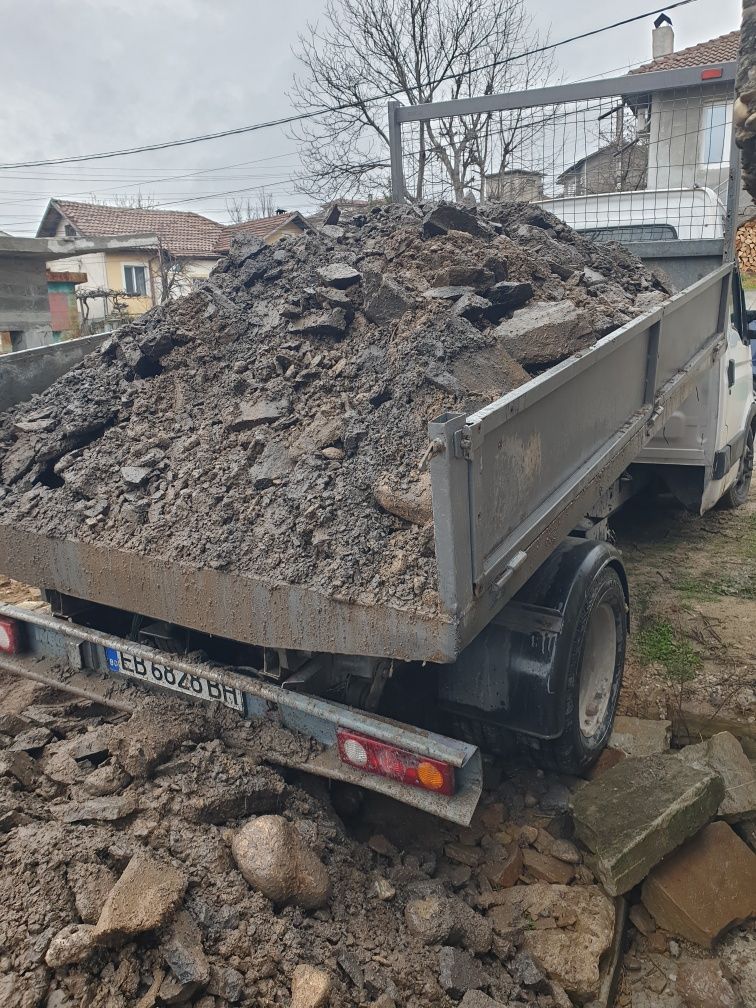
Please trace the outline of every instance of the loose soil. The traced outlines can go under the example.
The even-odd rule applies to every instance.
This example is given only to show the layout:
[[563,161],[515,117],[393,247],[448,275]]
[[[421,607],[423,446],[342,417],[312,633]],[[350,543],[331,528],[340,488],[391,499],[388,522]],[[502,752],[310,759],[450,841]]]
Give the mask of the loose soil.
[[195,293],[154,311],[126,327],[44,393],[0,416],[0,496],[3,522],[37,533],[160,557],[195,568],[208,567],[311,588],[338,599],[434,611],[438,605],[429,476],[420,464],[428,446],[427,422],[445,411],[473,411],[663,300],[670,283],[619,246],[591,243],[545,212],[526,204],[494,204],[475,213],[444,205],[428,210],[389,206],[270,248],[255,240],[239,240]]

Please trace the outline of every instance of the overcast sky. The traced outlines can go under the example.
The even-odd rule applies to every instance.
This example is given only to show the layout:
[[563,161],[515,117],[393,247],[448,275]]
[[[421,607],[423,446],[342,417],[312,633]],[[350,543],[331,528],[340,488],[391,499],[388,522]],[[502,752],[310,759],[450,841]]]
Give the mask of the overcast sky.
[[[3,80],[3,101],[0,107],[0,163],[109,150],[226,129],[283,116],[292,110],[286,95],[296,63],[290,51],[307,19],[316,19],[324,0],[69,0],[0,0],[0,58]],[[190,209],[225,220],[227,191],[243,189],[253,197],[257,186],[267,185],[281,208],[309,210],[308,198],[296,192],[289,178],[298,166],[296,145],[278,128],[241,137],[218,140],[168,151],[62,167],[0,171],[0,229],[19,235],[34,234],[49,196],[86,200],[94,193],[103,203],[116,194],[141,193],[158,198],[162,206]],[[556,50],[556,74],[566,81],[616,74],[650,58],[652,18]],[[651,0],[618,0],[600,5],[594,0],[543,0],[531,4],[535,27],[555,41],[653,8]],[[740,0],[699,0],[672,13],[678,49],[738,28]],[[188,179],[176,176],[201,171]]]

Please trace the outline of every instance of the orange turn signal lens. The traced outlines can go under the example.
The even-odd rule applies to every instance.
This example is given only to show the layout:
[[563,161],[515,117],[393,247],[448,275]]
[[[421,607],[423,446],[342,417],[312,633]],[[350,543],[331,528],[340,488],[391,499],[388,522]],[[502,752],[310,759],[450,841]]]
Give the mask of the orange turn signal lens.
[[438,791],[443,789],[445,784],[444,776],[436,765],[426,762],[420,762],[417,768],[417,774],[418,780],[423,787],[430,790]]

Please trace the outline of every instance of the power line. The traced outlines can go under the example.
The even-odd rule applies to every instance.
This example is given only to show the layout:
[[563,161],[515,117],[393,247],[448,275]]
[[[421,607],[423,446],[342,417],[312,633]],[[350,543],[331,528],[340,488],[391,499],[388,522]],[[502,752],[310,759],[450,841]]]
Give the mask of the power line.
[[[360,102],[348,102],[333,106],[326,106],[318,110],[222,131],[186,138],[112,151],[58,158],[2,164],[0,170],[75,163],[123,156],[183,146],[231,136],[240,135],[315,118],[320,115],[342,111],[383,100],[394,98],[404,93],[404,89],[397,89],[367,98]],[[618,28],[654,15],[693,3],[698,0],[677,0],[677,2],[649,11],[552,43],[500,60],[498,59],[463,72],[469,74],[507,64],[523,58],[541,53]],[[446,74],[428,84],[434,86],[459,77],[460,72]]]

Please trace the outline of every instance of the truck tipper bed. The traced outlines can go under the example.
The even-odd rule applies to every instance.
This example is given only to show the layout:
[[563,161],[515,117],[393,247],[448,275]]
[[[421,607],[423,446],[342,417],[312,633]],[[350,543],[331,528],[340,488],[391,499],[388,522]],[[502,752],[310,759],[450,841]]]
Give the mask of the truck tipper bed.
[[[99,545],[46,537],[0,521],[0,571],[46,590],[50,613],[0,605],[0,668],[18,672],[62,665],[102,672],[226,705],[248,719],[269,717],[321,744],[303,769],[383,792],[457,822],[469,822],[482,787],[480,746],[495,749],[501,736],[519,738],[542,764],[578,772],[594,761],[607,741],[620,687],[628,625],[629,591],[620,556],[607,539],[607,517],[638,489],[657,477],[689,507],[702,512],[724,497],[735,506],[747,496],[753,453],[754,404],[742,292],[732,261],[732,220],[737,180],[732,177],[722,238],[638,242],[634,249],[648,261],[662,260],[683,289],[653,309],[474,414],[450,413],[435,418],[427,427],[440,607],[435,615],[394,607],[340,602],[302,586],[273,585],[249,575],[191,568]],[[499,110],[583,102],[619,95],[629,104],[707,93],[699,74],[676,71],[558,89],[454,102],[462,115],[467,103],[495,101]],[[390,104],[394,198],[405,198],[401,125],[450,114],[445,105],[406,109]],[[463,742],[405,722],[419,692],[421,708],[439,707]],[[182,632],[209,657],[201,662],[181,653]],[[724,64],[717,85],[732,88],[733,67]],[[335,683],[347,686],[333,702]]]

